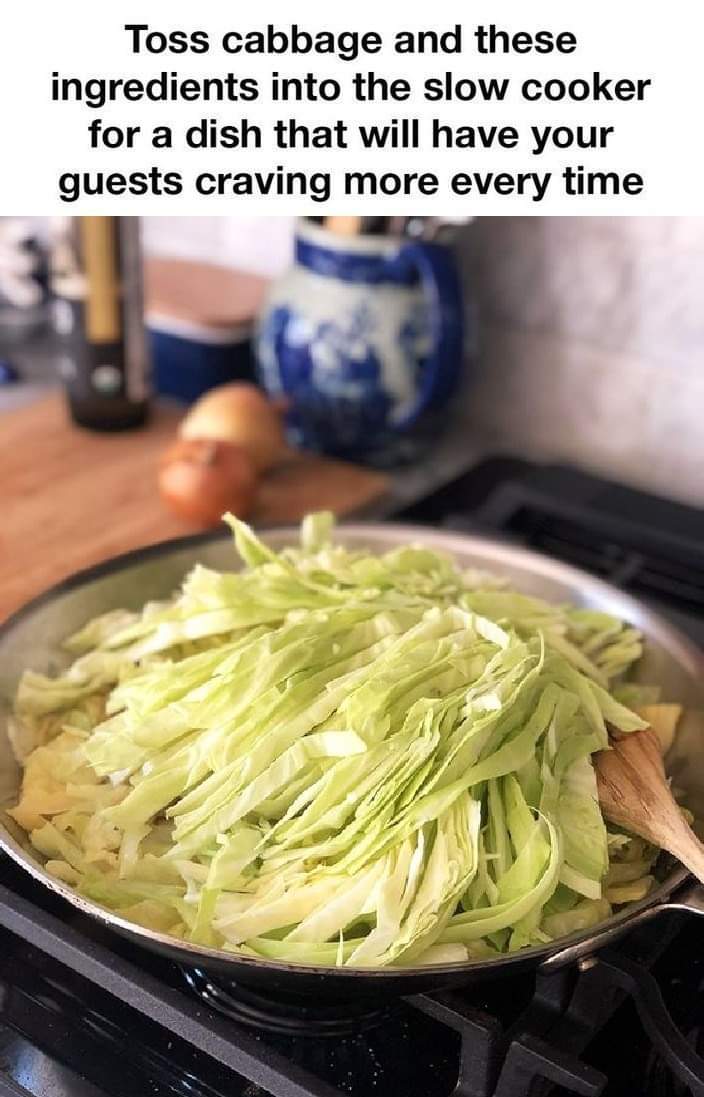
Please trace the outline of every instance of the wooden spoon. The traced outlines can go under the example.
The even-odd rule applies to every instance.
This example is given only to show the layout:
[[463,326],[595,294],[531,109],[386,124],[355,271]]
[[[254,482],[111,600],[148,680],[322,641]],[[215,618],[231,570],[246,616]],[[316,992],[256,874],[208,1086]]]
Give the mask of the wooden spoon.
[[612,749],[594,755],[599,799],[605,818],[617,825],[668,851],[688,868],[700,881],[704,882],[704,847],[685,820],[670,791],[656,734],[650,727],[612,740]]
[[324,223],[326,228],[335,234],[349,237],[359,235],[361,228],[362,217],[334,216],[326,218]]

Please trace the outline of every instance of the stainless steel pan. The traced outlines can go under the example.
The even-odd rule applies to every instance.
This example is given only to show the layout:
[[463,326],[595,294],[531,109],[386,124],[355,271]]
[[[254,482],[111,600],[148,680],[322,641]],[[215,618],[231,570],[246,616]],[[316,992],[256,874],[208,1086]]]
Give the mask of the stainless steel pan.
[[[162,952],[181,964],[199,968],[269,995],[309,995],[339,1001],[374,1000],[470,983],[538,965],[548,969],[595,952],[641,922],[673,908],[704,914],[704,888],[689,882],[686,871],[663,855],[658,864],[658,885],[649,896],[593,930],[507,956],[461,964],[403,969],[328,969],[269,962],[189,944],[136,925],[79,896],[46,872],[9,819],[0,824],[0,846],[35,878],[66,900],[66,917],[70,916],[70,905],[144,947]],[[27,666],[45,672],[63,665],[59,642],[91,617],[114,607],[138,608],[148,600],[168,596],[196,561],[231,571],[235,557],[229,537],[206,535],[168,542],[125,555],[79,574],[38,597],[0,627],[0,802],[6,806],[16,798],[20,777],[6,733],[6,717],[20,674]],[[488,539],[398,525],[341,526],[337,536],[343,543],[382,551],[416,540],[453,555],[462,566],[483,568],[502,573],[520,590],[555,602],[566,601],[611,612],[637,625],[647,637],[647,653],[638,672],[644,681],[661,683],[665,698],[682,702],[691,710],[704,709],[704,657],[687,639],[644,606],[585,573],[533,553]],[[699,737],[704,725],[690,718],[668,758],[668,769],[679,786],[685,789],[691,809],[704,820],[704,746]],[[296,539],[297,531],[288,529],[269,532],[264,539],[277,548]]]

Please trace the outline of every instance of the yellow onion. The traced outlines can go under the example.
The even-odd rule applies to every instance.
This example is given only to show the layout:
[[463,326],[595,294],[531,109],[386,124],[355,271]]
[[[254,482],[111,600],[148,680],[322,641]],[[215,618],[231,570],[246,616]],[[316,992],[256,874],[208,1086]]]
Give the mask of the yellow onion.
[[279,412],[256,385],[243,382],[235,382],[210,390],[195,403],[181,423],[179,434],[184,439],[201,439],[208,438],[232,443],[247,451],[258,470],[265,471],[281,461],[285,448],[283,429]]
[[245,450],[229,443],[210,439],[181,439],[170,446],[161,459],[158,480],[161,497],[178,516],[198,526],[207,527],[216,525],[224,512],[229,511],[239,517],[246,517],[252,508],[256,494],[257,474],[251,458]]

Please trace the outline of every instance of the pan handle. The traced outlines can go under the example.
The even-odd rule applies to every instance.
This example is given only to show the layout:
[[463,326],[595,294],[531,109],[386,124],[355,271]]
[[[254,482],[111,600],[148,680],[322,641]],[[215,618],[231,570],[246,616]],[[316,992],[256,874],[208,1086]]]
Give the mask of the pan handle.
[[549,974],[566,965],[588,958],[631,929],[648,922],[662,913],[681,911],[704,916],[704,885],[696,881],[689,881],[682,889],[665,901],[656,904],[634,915],[625,921],[623,925],[605,928],[599,935],[596,942],[592,938],[558,950],[540,964],[539,973]]

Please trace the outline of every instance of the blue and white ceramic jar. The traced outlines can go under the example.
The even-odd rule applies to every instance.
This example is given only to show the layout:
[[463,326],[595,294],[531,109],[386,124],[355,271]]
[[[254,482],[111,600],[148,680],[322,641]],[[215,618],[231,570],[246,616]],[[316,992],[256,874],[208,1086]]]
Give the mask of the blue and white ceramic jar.
[[299,445],[351,459],[388,463],[413,456],[452,393],[459,375],[462,353],[462,294],[451,253],[442,246],[374,236],[342,237],[303,222],[297,232],[294,267],[272,288],[261,322],[258,339],[258,358],[263,383],[271,396],[286,399],[292,440]]

